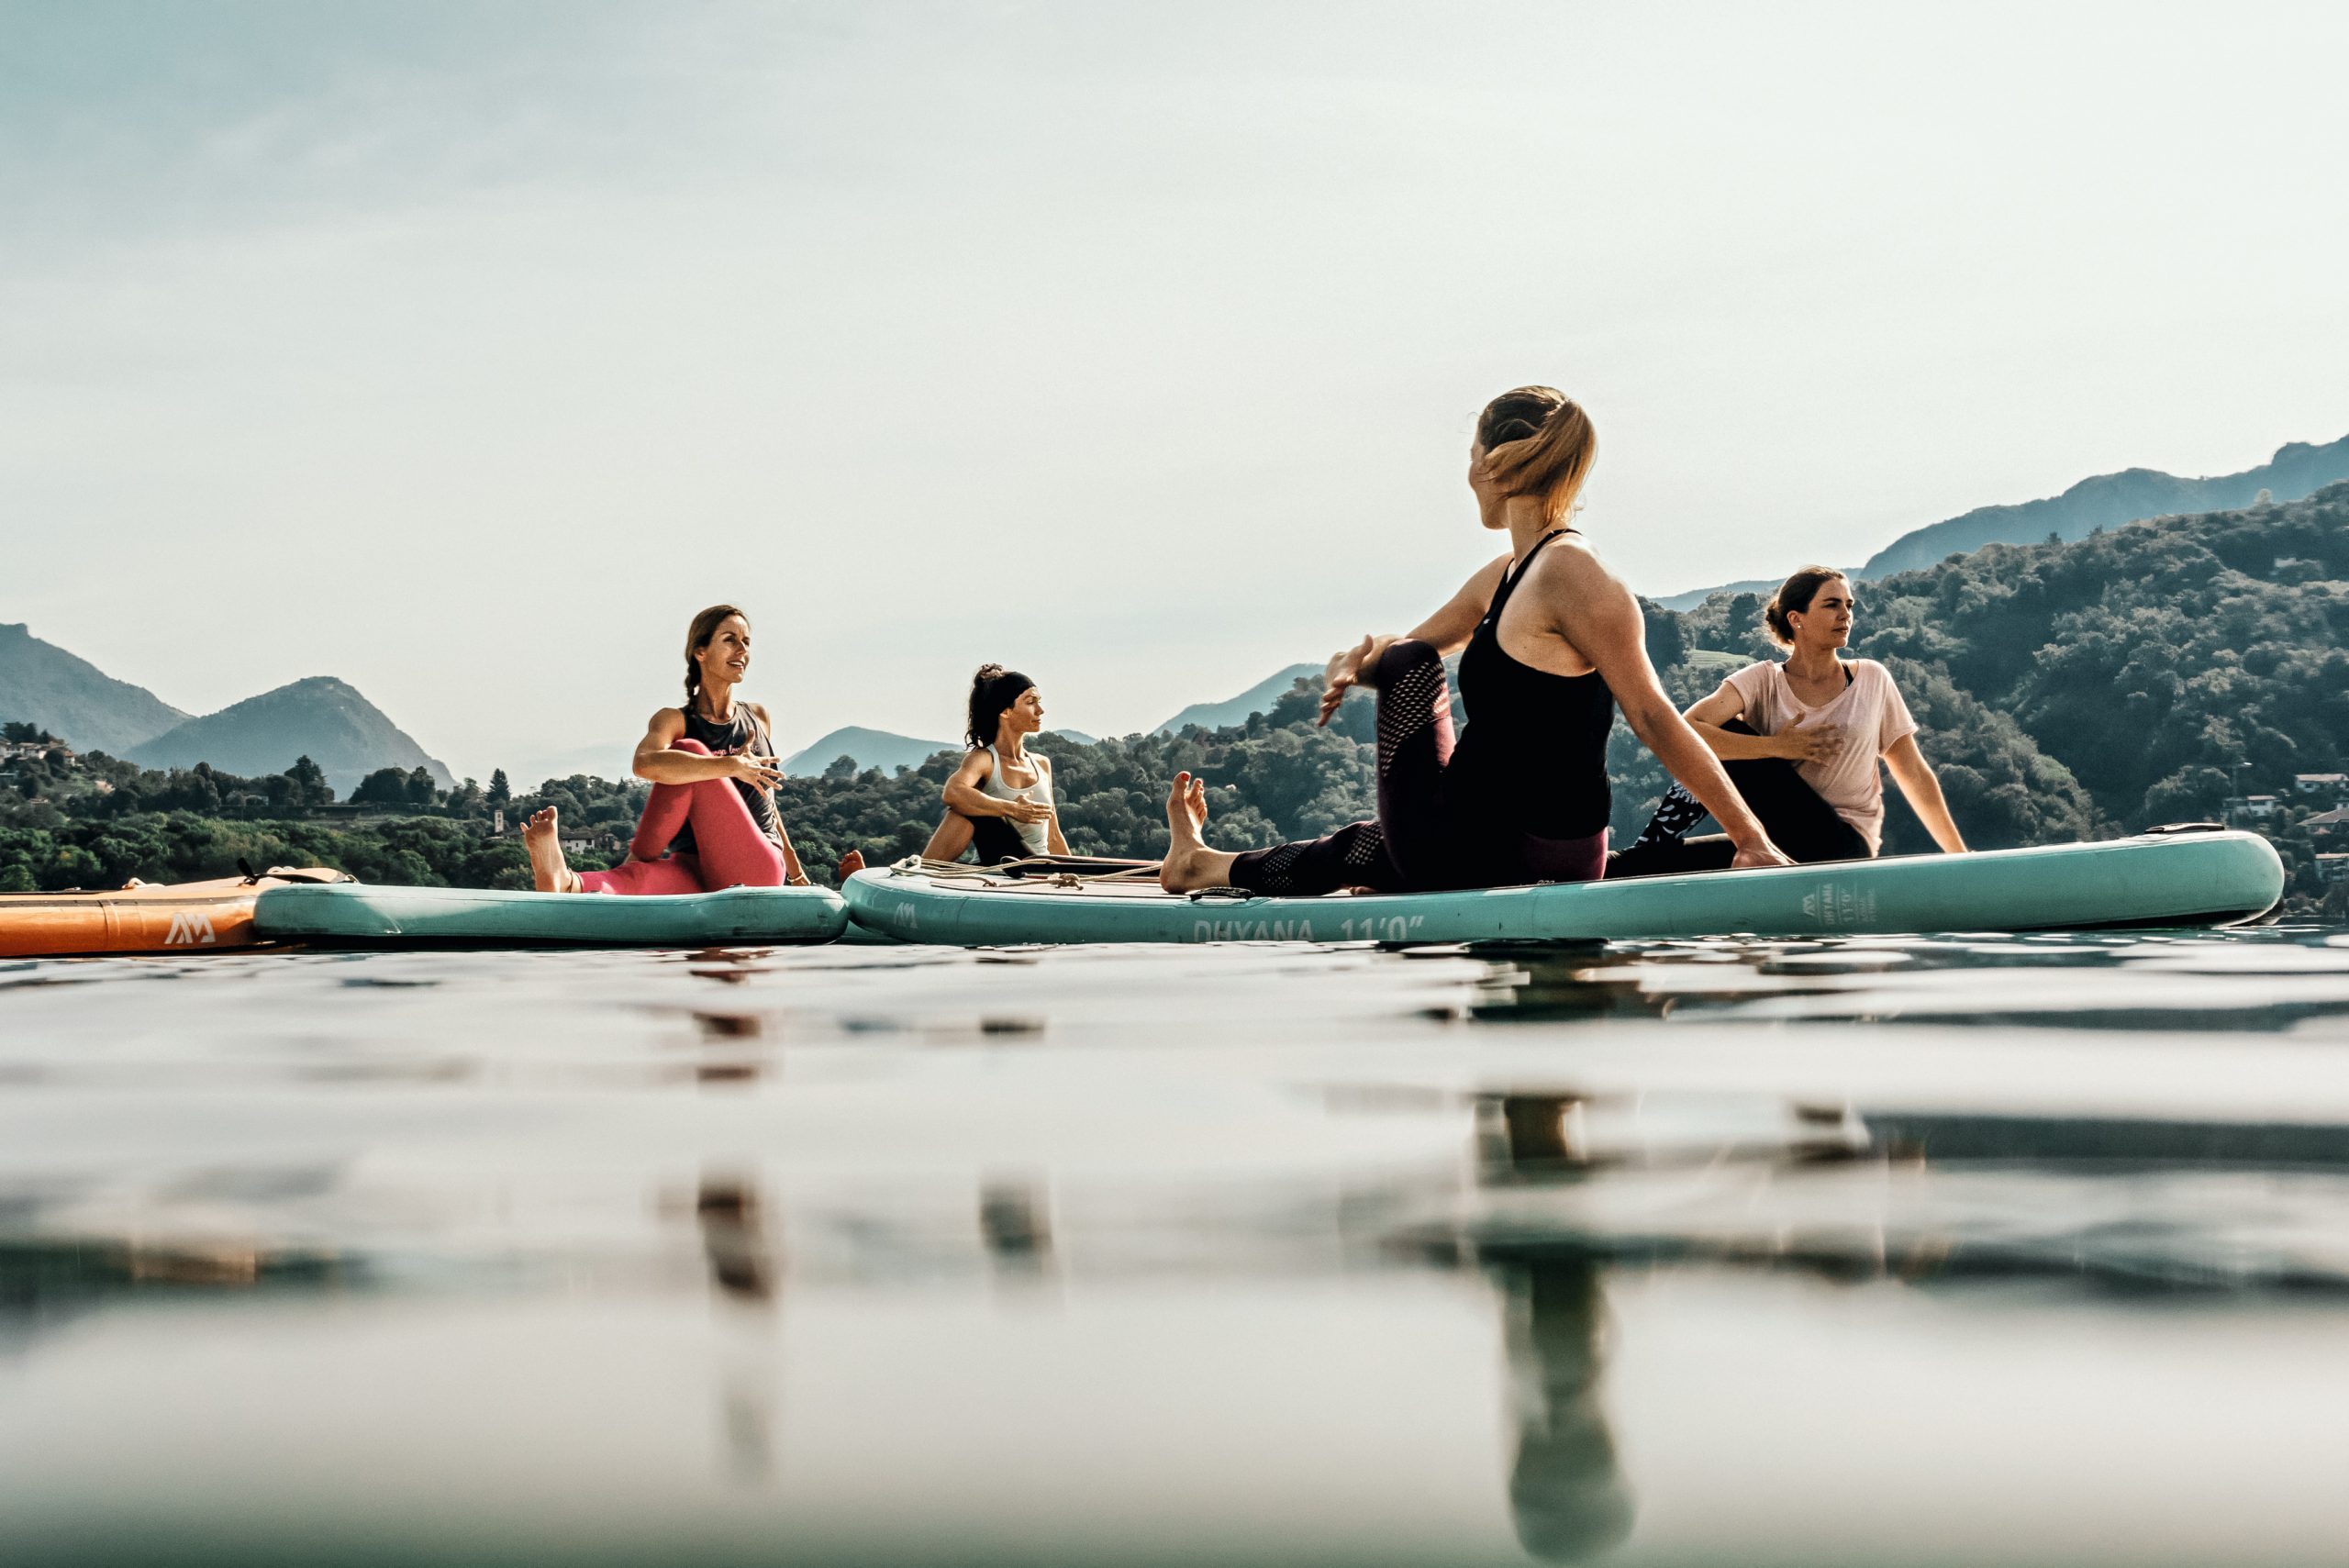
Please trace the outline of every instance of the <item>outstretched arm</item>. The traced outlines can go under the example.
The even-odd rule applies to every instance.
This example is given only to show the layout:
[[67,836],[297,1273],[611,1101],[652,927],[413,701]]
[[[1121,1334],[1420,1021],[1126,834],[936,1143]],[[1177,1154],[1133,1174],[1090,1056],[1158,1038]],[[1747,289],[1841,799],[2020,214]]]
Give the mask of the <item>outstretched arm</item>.
[[1883,752],[1883,758],[1906,799],[1943,851],[1965,852],[1967,848],[1951,815],[1934,771],[1922,755],[1913,734],[1904,736]]
[[1594,559],[1583,555],[1567,570],[1549,578],[1547,598],[1570,643],[1598,668],[1633,732],[1669,771],[1719,821],[1737,849],[1733,865],[1740,868],[1793,864],[1771,840],[1722,768],[1718,758],[1675,708],[1659,683],[1645,651],[1643,620],[1630,591]]
[[[1507,558],[1498,558],[1478,570],[1447,602],[1406,635],[1411,639],[1428,643],[1446,658],[1464,649],[1489,606],[1508,562]],[[1359,684],[1362,670],[1375,661],[1397,638],[1389,634],[1366,636],[1361,643],[1332,656],[1325,670],[1325,684],[1318,724],[1326,725],[1338,710],[1347,690]]]
[[1490,562],[1475,573],[1447,602],[1407,635],[1412,639],[1427,642],[1447,657],[1464,649],[1490,605],[1508,563],[1507,556]]
[[782,855],[785,870],[787,885],[801,886],[810,885],[810,882],[799,860],[787,829],[777,815],[776,823]]
[[[1051,792],[1052,797],[1048,826],[1047,847],[1048,852],[1056,855],[1068,855],[1070,851],[1061,826],[1057,809],[1059,793],[1055,784]],[[1052,776],[1052,768],[1049,759],[1039,757],[1034,759],[1040,770],[1049,781]]]

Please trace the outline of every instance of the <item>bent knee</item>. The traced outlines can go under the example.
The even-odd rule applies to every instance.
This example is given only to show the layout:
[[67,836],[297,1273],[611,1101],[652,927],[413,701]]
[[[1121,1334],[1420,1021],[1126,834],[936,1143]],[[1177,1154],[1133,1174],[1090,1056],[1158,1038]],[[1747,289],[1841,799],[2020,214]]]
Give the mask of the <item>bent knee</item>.
[[707,756],[713,755],[707,746],[698,740],[686,737],[681,737],[671,743],[669,750],[696,755]]
[[1375,664],[1361,672],[1364,684],[1384,687],[1394,685],[1412,672],[1432,666],[1441,669],[1443,659],[1434,645],[1423,640],[1405,638],[1397,639],[1381,651]]

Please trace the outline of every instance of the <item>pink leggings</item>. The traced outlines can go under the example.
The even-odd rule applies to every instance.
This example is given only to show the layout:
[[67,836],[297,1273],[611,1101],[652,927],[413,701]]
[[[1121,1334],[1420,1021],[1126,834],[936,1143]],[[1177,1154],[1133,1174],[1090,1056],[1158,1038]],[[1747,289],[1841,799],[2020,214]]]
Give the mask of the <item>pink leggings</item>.
[[[739,885],[767,887],[785,885],[787,872],[780,848],[763,833],[732,780],[707,778],[689,784],[654,784],[630,847],[630,858],[611,871],[579,873],[584,892],[622,895],[694,894]],[[689,820],[698,853],[668,857],[667,847]],[[712,754],[701,742],[681,737],[670,750],[705,756]]]

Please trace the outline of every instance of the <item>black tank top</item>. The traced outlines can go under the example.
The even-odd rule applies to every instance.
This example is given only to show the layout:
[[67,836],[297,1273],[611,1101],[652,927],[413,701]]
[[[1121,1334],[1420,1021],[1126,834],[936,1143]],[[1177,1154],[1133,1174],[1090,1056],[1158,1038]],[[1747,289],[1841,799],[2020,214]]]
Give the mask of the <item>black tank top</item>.
[[[733,720],[723,723],[703,717],[695,705],[683,708],[684,736],[706,746],[713,756],[744,753],[765,756],[773,754],[765,730],[744,704],[737,702]],[[752,784],[740,780],[732,781],[747,805],[761,832],[780,846],[782,840],[779,818],[771,798]],[[688,822],[672,841],[668,851],[674,854],[695,854],[697,849]]]
[[1598,671],[1571,678],[1535,669],[1508,655],[1500,646],[1497,627],[1514,591],[1543,547],[1571,529],[1561,528],[1541,539],[1506,573],[1460,661],[1459,682],[1469,717],[1446,772],[1447,796],[1456,818],[1464,812],[1516,832],[1549,839],[1581,839],[1608,826],[1612,795],[1605,760],[1614,710],[1613,695]]

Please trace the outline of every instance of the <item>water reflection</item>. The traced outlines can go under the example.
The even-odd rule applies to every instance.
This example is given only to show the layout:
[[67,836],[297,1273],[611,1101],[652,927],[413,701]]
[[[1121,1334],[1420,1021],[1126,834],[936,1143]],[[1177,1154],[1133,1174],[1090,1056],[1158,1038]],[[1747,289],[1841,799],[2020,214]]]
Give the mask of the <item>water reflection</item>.
[[1563,1259],[1508,1267],[1501,1273],[1507,1305],[1506,1339],[1517,1437],[1507,1487],[1515,1531],[1527,1551],[1547,1562],[1574,1562],[1597,1554],[1622,1540],[1631,1532],[1635,1512],[1600,1396],[1606,1319],[1598,1270],[1588,1262]]
[[2349,962],[2330,937],[2286,929],[2213,937],[2096,936],[2066,940],[2032,939],[1879,938],[1770,942],[1731,939],[1539,948],[1504,943],[1474,948],[1490,968],[1465,1016],[1483,1022],[1531,1023],[1652,1018],[1679,1021],[1731,1018],[2083,1027],[2137,1031],[2286,1029],[2349,1017]]
[[776,1257],[763,1221],[763,1207],[754,1186],[739,1178],[706,1176],[697,1192],[695,1211],[711,1278],[721,1294],[733,1300],[757,1304],[771,1303],[775,1292]]
[[[1954,1430],[2026,1454],[2047,1512],[1951,1522],[1945,1560],[2040,1554],[2167,1507],[2161,1487],[2114,1504],[2108,1449],[2242,1531],[2268,1528],[2256,1473],[2195,1490],[2186,1429],[2221,1431],[2265,1473],[2328,1451],[2349,1266],[2349,1037],[2310,1030],[2349,995],[2349,947],[2267,932],[2245,939],[1671,944],[1494,952],[735,953],[231,959],[160,985],[27,986],[0,998],[0,1338],[14,1351],[0,1411],[0,1559],[28,1508],[83,1524],[129,1499],[173,1526],[218,1499],[267,1499],[221,1527],[239,1544],[289,1518],[317,1525],[321,1561],[385,1518],[440,1518],[399,1477],[494,1499],[464,1529],[550,1561],[627,1517],[654,1520],[614,1561],[889,1560],[1130,1561],[1144,1535],[1187,1560],[1482,1562],[1585,1560],[1629,1543],[1647,1561],[1735,1561],[1759,1468],[1802,1494],[1750,1541],[1773,1561],[1889,1561],[1918,1541],[1801,1537],[1801,1506],[1833,1520],[1859,1471],[1882,1512],[1932,1508],[1963,1475],[1901,1456]],[[2065,1029],[1890,1027],[1884,1018],[2061,1018]],[[2191,1013],[2196,1029],[2119,1032],[2131,1009]],[[2024,1407],[2076,1417],[2056,1438],[2011,1417]],[[2193,1311],[2145,1312],[2146,1290],[2193,1292]],[[1975,1385],[2029,1361],[1997,1399]]]
[[1005,1272],[1034,1275],[1051,1271],[1053,1243],[1047,1189],[1034,1178],[996,1178],[983,1184],[979,1201],[979,1225],[988,1253]]
[[23,1350],[39,1336],[136,1296],[148,1300],[210,1297],[225,1292],[312,1292],[338,1290],[361,1282],[361,1272],[348,1261],[330,1254],[267,1247],[231,1240],[176,1241],[33,1235],[0,1238],[0,1352]]

